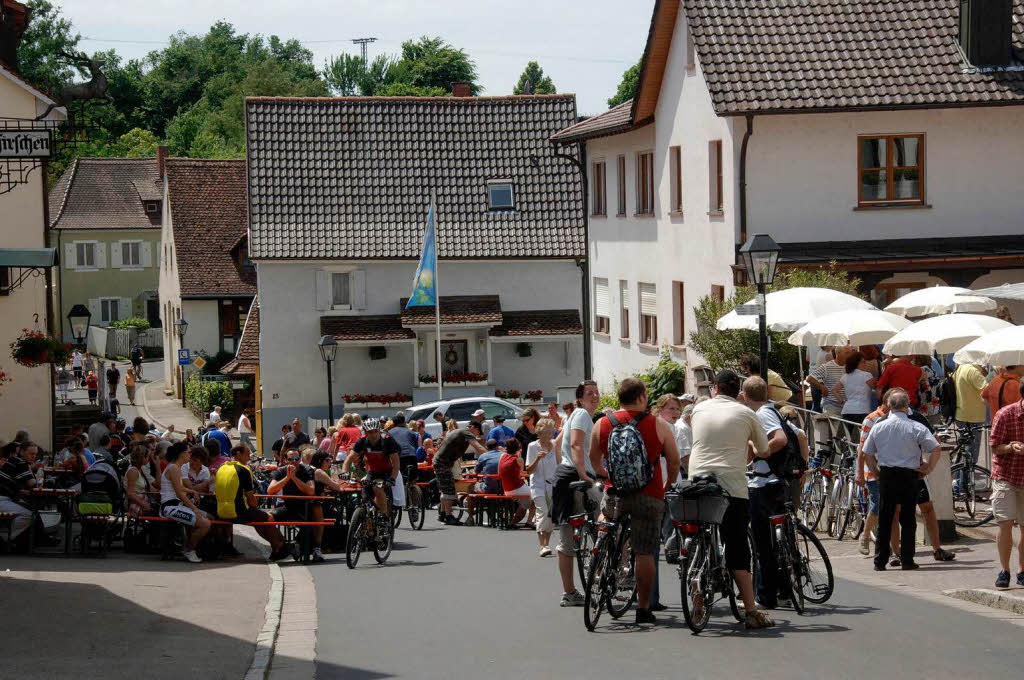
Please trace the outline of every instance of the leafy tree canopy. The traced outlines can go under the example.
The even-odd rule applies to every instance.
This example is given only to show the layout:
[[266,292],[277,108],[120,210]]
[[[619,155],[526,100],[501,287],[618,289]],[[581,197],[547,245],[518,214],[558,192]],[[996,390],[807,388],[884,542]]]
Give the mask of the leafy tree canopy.
[[608,101],[608,107],[614,107],[634,97],[639,84],[640,73],[642,64],[642,57],[638,62],[623,73],[622,79],[615,94]]
[[543,70],[536,61],[530,61],[526,66],[513,90],[513,94],[517,95],[526,94],[556,94],[557,91],[550,77],[546,76]]
[[425,37],[404,42],[399,56],[380,55],[367,64],[359,57],[343,54],[328,60],[324,69],[324,79],[334,93],[345,96],[449,96],[452,83],[466,81],[474,95],[481,91],[476,82],[478,76],[475,64],[464,50],[455,48],[438,37]]
[[[754,331],[717,331],[716,322],[735,307],[751,300],[757,294],[754,286],[736,287],[732,296],[722,302],[708,295],[700,299],[695,309],[697,329],[690,334],[689,345],[698,351],[714,371],[724,368],[738,368],[738,357],[743,354],[759,354],[758,333]],[[768,292],[798,287],[813,287],[828,288],[863,297],[858,291],[859,280],[840,268],[833,262],[828,267],[812,270],[784,269],[779,271],[772,286],[768,288]],[[790,332],[769,332],[770,342],[768,366],[787,378],[798,374],[798,349],[787,341]]]

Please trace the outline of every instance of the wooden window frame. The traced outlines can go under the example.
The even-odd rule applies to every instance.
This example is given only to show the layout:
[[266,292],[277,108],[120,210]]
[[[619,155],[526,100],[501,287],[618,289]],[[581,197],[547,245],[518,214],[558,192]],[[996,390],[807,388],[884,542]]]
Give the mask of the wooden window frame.
[[[866,134],[857,136],[857,170],[856,174],[858,207],[903,206],[924,206],[926,198],[926,174],[925,159],[926,137],[925,133],[904,133],[902,134]],[[919,174],[919,196],[915,198],[894,198],[894,177],[896,170],[917,169]],[[865,171],[886,171],[886,199],[864,198],[861,174]],[[882,140],[885,139],[886,167],[863,168],[863,142],[870,140]],[[917,139],[917,165],[894,166],[894,140],[912,138]]]
[[653,172],[654,166],[654,150],[638,151],[636,157],[636,216],[655,216],[655,193]]
[[619,154],[616,159],[617,165],[617,216],[623,217],[627,215],[627,193],[626,172],[627,168],[626,161],[626,156],[623,154]]
[[603,159],[592,163],[592,216],[607,216],[607,198],[606,175],[606,163]]
[[722,140],[710,140],[709,145],[709,215],[720,215],[724,213],[724,203],[723,160]]
[[673,295],[673,307],[675,314],[673,333],[674,346],[683,346],[687,343],[685,334],[686,326],[685,322],[687,309],[685,302],[685,284],[681,281],[672,281]]
[[603,315],[599,314],[597,300],[599,283],[603,280],[610,307],[611,300],[610,281],[604,277],[594,277],[593,290],[594,288],[594,303],[593,307],[594,323],[594,328],[592,332],[610,336],[610,309],[608,310],[609,315]]
[[620,296],[619,300],[620,314],[620,339],[627,340],[630,338],[630,321],[629,306],[624,301],[621,290],[625,289],[628,295],[629,286],[628,282],[624,280],[619,281]]
[[710,293],[711,297],[715,299],[720,302],[724,302],[725,294],[725,287],[722,285],[712,284]]
[[657,346],[658,339],[657,316],[648,314],[640,314],[640,344],[654,347]]
[[681,147],[677,145],[669,147],[670,186],[671,184],[670,199],[670,212],[678,214],[683,212],[682,162]]
[[894,282],[879,283],[874,288],[875,291],[884,291],[885,306],[889,305],[897,299],[895,295],[895,290],[908,288],[912,291],[923,289],[927,287],[926,283],[922,281],[898,281]]
[[[331,302],[330,309],[333,311],[346,311],[354,309],[353,299],[354,295],[354,283],[352,271],[332,271],[330,274],[331,296]],[[335,302],[334,293],[334,276],[345,276],[348,280],[348,293],[349,301],[347,304]]]

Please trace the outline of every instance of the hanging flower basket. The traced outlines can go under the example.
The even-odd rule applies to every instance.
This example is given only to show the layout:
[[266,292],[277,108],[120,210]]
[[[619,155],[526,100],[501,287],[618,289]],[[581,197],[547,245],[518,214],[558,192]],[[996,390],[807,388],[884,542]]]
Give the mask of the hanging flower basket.
[[10,344],[12,358],[18,363],[24,366],[31,367],[47,364],[65,365],[71,357],[72,345],[68,343],[64,343],[39,331],[31,331],[27,329],[22,329],[22,333],[15,341]]
[[8,376],[6,372],[0,369],[0,387],[11,380]]

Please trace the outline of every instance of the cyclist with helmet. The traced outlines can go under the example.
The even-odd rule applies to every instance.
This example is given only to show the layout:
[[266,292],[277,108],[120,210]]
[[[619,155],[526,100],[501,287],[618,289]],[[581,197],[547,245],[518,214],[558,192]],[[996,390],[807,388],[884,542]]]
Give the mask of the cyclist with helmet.
[[389,488],[394,486],[399,473],[399,455],[402,449],[394,439],[382,435],[380,421],[376,418],[367,418],[363,425],[364,436],[359,439],[352,448],[342,467],[342,477],[346,479],[353,464],[365,469],[367,473],[363,480],[363,494],[368,497],[372,495],[379,510],[384,514],[388,513],[387,497],[384,490],[375,486],[372,482],[383,479],[387,481]]

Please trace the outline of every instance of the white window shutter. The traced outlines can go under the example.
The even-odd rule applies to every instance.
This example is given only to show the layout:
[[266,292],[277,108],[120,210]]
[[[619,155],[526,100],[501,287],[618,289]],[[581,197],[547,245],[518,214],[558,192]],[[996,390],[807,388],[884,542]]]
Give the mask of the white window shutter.
[[126,318],[135,316],[134,312],[133,299],[129,297],[120,298],[118,311],[119,313],[119,318]]
[[629,309],[629,286],[627,281],[620,281],[620,305],[622,309]]
[[352,273],[352,300],[354,309],[365,309],[367,305],[366,302],[366,274],[365,270],[357,270]]
[[99,325],[102,320],[100,298],[93,298],[88,300],[88,308],[91,314],[90,323],[93,325]]
[[641,283],[639,286],[640,314],[657,316],[657,306],[656,289],[655,284]]
[[153,266],[153,261],[152,244],[147,241],[142,241],[140,248],[140,257],[141,267],[148,268]]
[[598,316],[610,316],[610,294],[607,279],[595,279],[595,314]]
[[76,250],[75,242],[65,242],[63,257],[64,259],[63,264],[66,269],[77,269]]
[[100,269],[107,267],[107,258],[106,256],[107,244],[103,242],[98,242],[94,244],[95,266]]
[[[118,241],[111,244],[111,268],[120,269],[123,267],[122,255],[124,241]],[[100,244],[97,244],[97,248],[99,248]]]
[[318,270],[315,273],[315,309],[319,311],[324,311],[331,308],[332,296],[332,284],[330,271]]

